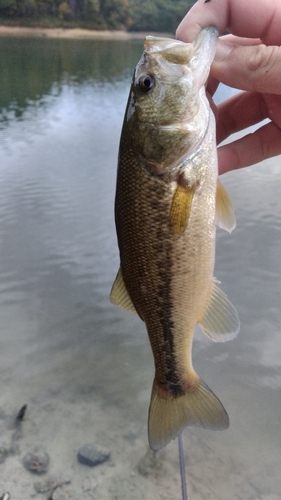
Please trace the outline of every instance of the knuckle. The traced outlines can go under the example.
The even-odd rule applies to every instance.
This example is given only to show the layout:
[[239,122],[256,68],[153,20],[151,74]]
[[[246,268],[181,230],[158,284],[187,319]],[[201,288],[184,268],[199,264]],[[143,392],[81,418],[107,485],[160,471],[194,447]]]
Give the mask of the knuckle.
[[275,55],[275,49],[278,47],[268,46],[264,45],[263,43],[252,48],[252,50],[249,50],[247,57],[246,65],[247,65],[249,71],[253,72],[262,71],[268,71],[275,63],[276,59]]

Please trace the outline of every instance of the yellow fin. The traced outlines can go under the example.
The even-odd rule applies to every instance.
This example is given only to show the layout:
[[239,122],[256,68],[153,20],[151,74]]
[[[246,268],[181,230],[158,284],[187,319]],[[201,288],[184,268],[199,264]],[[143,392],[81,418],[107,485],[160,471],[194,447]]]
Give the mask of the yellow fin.
[[183,233],[188,223],[189,218],[191,209],[193,196],[194,192],[194,187],[185,187],[179,184],[174,194],[171,206],[170,215],[170,225],[171,233],[176,236],[181,236]]
[[136,310],[130,298],[125,285],[121,269],[119,269],[111,291],[110,298],[111,302],[115,305],[130,311],[136,313]]
[[193,383],[188,391],[183,396],[173,397],[168,393],[163,393],[155,381],[153,385],[149,412],[148,433],[150,447],[156,451],[167,445],[171,439],[176,439],[186,426],[192,425],[215,430],[222,430],[228,428],[229,424],[229,419],[227,413],[222,404],[219,400],[204,382],[193,372],[192,375]]
[[203,333],[210,337],[214,342],[223,342],[234,339],[239,332],[240,324],[237,312],[225,294],[218,286],[216,280],[214,280],[210,303],[205,314],[203,319],[199,324],[200,328],[202,329]]
[[231,233],[236,226],[236,221],[233,206],[230,198],[226,190],[218,179],[216,195],[216,222],[218,225],[220,227]]

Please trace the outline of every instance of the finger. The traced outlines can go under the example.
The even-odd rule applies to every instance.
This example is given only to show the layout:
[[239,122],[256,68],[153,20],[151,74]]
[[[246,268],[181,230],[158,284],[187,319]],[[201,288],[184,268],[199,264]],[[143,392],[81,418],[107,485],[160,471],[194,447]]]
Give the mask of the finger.
[[259,38],[253,38],[241,37],[230,34],[226,35],[224,35],[220,37],[219,38],[220,41],[232,43],[238,45],[250,46],[257,45],[261,44],[261,39]]
[[228,12],[227,8],[222,8],[218,9],[218,2],[216,3],[211,1],[207,3],[203,0],[198,0],[191,8],[179,25],[176,31],[176,38],[185,42],[193,42],[202,29],[208,26],[215,26],[221,34],[227,28]]
[[263,44],[252,46],[243,46],[219,40],[217,46],[216,54],[211,69],[211,73],[214,78],[230,86],[245,90],[281,94],[281,89],[280,67],[281,63],[281,47],[275,46],[267,46]]
[[240,37],[261,38],[265,44],[279,45],[281,40],[281,32],[280,28],[281,22],[281,4],[280,0],[273,0],[270,2],[262,0],[219,0],[211,0],[205,4],[205,0],[199,0],[189,11],[180,24],[176,32],[176,37],[181,40],[188,42],[193,41],[202,29],[211,25],[217,27],[221,34],[227,29],[232,33]]
[[217,130],[217,140],[218,144],[224,140],[230,135],[262,121],[267,118],[271,119],[281,130],[281,96],[247,92],[241,92],[233,96],[218,105],[216,110]]
[[[242,38],[232,35],[226,35],[222,37],[218,40],[226,41],[231,43],[235,43],[237,45],[257,45],[261,43],[261,39],[256,39]],[[207,81],[207,85],[206,89],[208,93],[212,96],[214,95],[220,82],[212,76],[212,70]]]
[[206,89],[207,95],[211,96],[212,97],[215,93],[218,87],[220,82],[214,78],[210,75],[207,82]]
[[218,148],[218,153],[219,173],[220,175],[229,171],[245,167],[261,161],[267,158],[281,154],[281,130],[272,121],[257,130],[253,133],[245,136],[243,138]]

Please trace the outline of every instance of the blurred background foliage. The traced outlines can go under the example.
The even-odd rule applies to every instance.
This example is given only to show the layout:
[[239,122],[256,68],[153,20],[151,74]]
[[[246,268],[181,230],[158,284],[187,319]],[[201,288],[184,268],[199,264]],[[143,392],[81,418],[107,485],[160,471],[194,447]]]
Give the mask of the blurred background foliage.
[[73,27],[77,26],[95,29],[122,29],[134,31],[146,31],[173,32],[190,7],[194,4],[196,0],[0,0],[0,23],[14,25],[52,27]]

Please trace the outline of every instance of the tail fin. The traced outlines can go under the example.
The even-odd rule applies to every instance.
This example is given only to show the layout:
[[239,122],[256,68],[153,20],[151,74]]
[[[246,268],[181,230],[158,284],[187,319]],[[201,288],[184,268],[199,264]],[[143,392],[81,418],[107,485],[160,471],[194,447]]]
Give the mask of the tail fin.
[[154,380],[149,411],[148,434],[150,447],[156,451],[167,445],[171,439],[175,439],[183,430],[187,426],[192,425],[215,430],[222,430],[228,428],[229,424],[228,414],[220,401],[204,382],[196,375],[195,382],[186,394],[174,398],[170,393],[162,391]]

